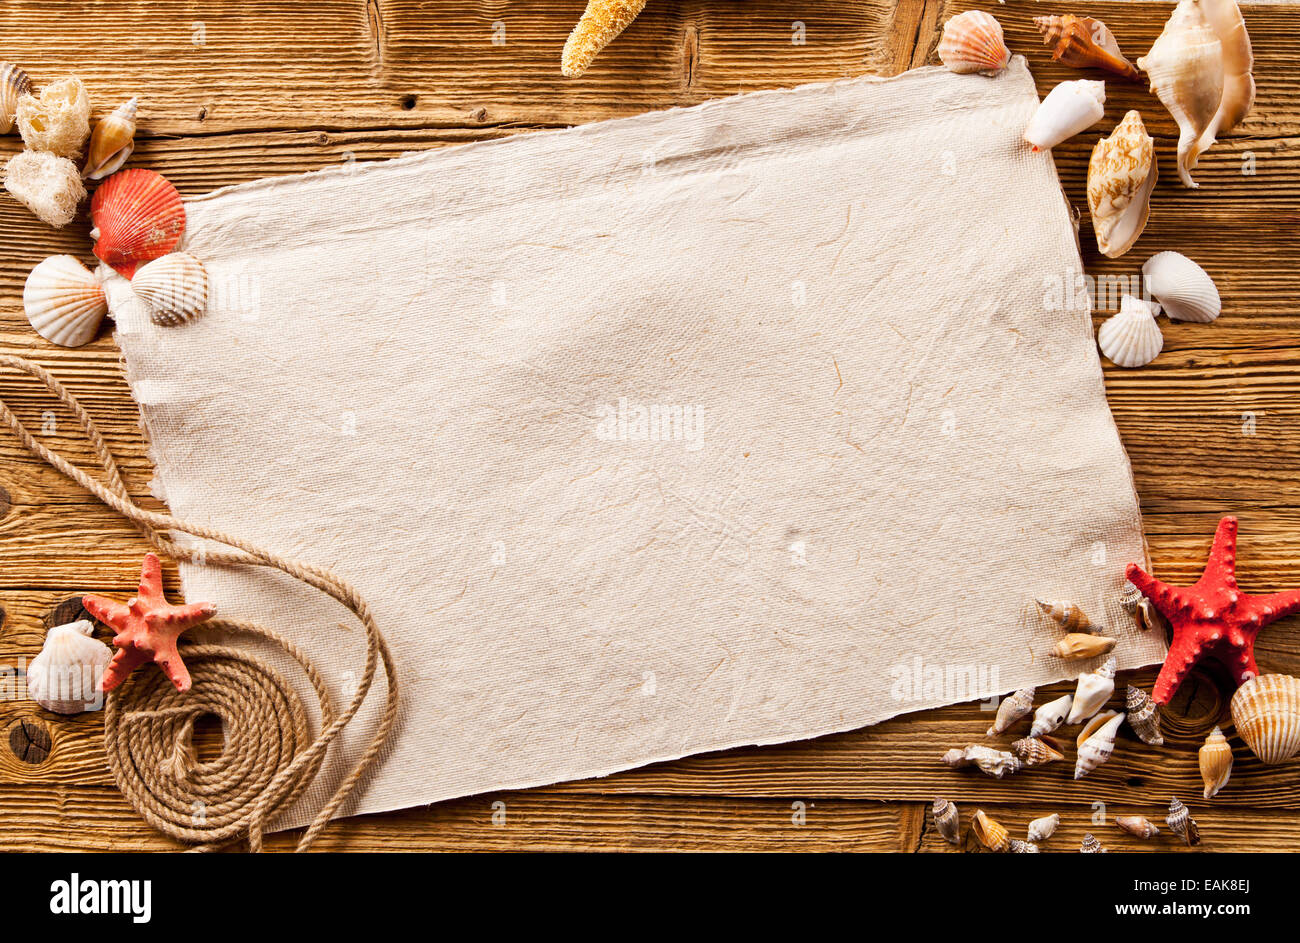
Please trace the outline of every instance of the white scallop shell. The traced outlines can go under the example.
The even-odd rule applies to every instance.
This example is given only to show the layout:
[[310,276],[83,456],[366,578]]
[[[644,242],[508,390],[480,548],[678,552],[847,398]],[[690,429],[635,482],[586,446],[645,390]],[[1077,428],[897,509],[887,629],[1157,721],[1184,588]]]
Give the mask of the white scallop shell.
[[149,305],[151,319],[159,325],[174,325],[195,319],[205,311],[208,292],[208,278],[205,268],[197,258],[187,252],[172,252],[139,267],[132,280],[133,291]]
[[1155,319],[1160,310],[1160,306],[1125,294],[1121,299],[1121,310],[1103,323],[1098,332],[1098,344],[1103,354],[1120,367],[1135,367],[1144,365],[1154,360],[1163,348],[1163,335]]
[[1074,80],[1060,83],[1042,100],[1026,128],[1023,139],[1036,150],[1046,150],[1078,134],[1102,119],[1104,114],[1105,92],[1105,81]]
[[104,670],[114,656],[109,646],[92,637],[93,625],[88,621],[82,620],[49,629],[43,648],[28,665],[26,673],[28,696],[43,708],[62,714],[74,714],[102,706],[102,695],[99,688]]
[[1205,270],[1191,259],[1177,252],[1165,251],[1152,256],[1143,266],[1142,270],[1146,288],[1161,304],[1166,315],[1172,319],[1200,323],[1213,322],[1221,313],[1221,299],[1214,282]]
[[65,347],[78,347],[92,340],[108,310],[103,286],[97,276],[71,255],[58,255],[47,258],[35,267],[26,280],[23,297],[26,315],[33,328],[45,339]]

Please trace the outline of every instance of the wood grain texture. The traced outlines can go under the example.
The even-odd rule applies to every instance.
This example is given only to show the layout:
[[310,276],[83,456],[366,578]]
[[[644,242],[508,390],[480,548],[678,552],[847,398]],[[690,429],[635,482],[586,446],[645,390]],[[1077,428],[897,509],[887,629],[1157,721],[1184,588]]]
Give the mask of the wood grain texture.
[[[144,99],[135,165],[159,169],[189,195],[232,183],[700,102],[732,93],[870,73],[891,74],[932,62],[943,21],[973,4],[930,0],[655,0],[579,82],[558,75],[559,52],[585,1],[506,3],[499,0],[275,0],[254,5],[103,0],[53,18],[37,0],[12,0],[0,9],[0,56],[23,63],[39,84],[73,70],[87,83],[99,112],[134,94]],[[1172,165],[1176,126],[1141,83],[1109,82],[1105,121],[1054,152],[1066,196],[1082,213],[1080,243],[1102,320],[1152,252],[1177,248],[1201,262],[1221,288],[1225,314],[1212,325],[1170,325],[1163,354],[1145,369],[1106,368],[1107,395],[1134,468],[1152,560],[1160,576],[1178,583],[1196,579],[1219,514],[1241,515],[1240,576],[1248,592],[1300,585],[1300,354],[1296,341],[1300,292],[1300,4],[1245,6],[1257,59],[1258,101],[1246,122],[1201,158],[1197,192],[1181,189]],[[1221,717],[1225,700],[1210,679],[1200,678],[1185,691],[1187,717],[1167,723],[1169,746],[1156,752],[1123,733],[1115,759],[1077,784],[1063,762],[1000,782],[937,763],[946,748],[981,740],[990,715],[971,703],[905,716],[865,730],[789,745],[706,755],[595,780],[349,820],[326,831],[321,849],[821,849],[957,851],[935,835],[926,808],[936,793],[961,803],[964,825],[979,806],[1020,834],[1030,818],[1060,810],[1063,828],[1043,849],[1073,851],[1089,829],[1113,850],[1169,850],[1169,836],[1148,844],[1091,821],[1094,802],[1106,803],[1108,816],[1139,812],[1161,825],[1170,794],[1186,800],[1208,838],[1202,849],[1293,850],[1299,838],[1300,764],[1265,769],[1237,742],[1233,781],[1212,803],[1201,800],[1194,752],[1207,728]],[[0,759],[0,846],[18,850],[169,848],[126,808],[105,767],[98,714],[58,718],[22,698],[22,670],[59,603],[89,591],[129,594],[145,547],[136,532],[0,434]],[[41,257],[65,251],[91,261],[85,220],[53,232],[4,195],[0,200],[0,350],[27,355],[58,373],[99,421],[134,493],[149,507],[150,463],[110,336],[77,351],[54,348],[31,332],[20,308],[23,279]],[[1083,197],[1090,146],[1130,108],[1139,108],[1160,149],[1161,173],[1148,229],[1129,256],[1110,261],[1097,255]],[[84,465],[93,459],[68,416],[25,381],[0,371],[0,395],[48,444]],[[1027,55],[1041,93],[1077,73],[1051,62],[1030,17],[1068,9],[1018,0],[985,7],[1003,22],[1012,51]],[[1080,0],[1067,10],[1105,20],[1132,60],[1145,53],[1171,8],[1168,3]],[[1260,638],[1258,656],[1264,669],[1300,673],[1300,619],[1271,625]],[[0,140],[0,157],[21,146],[12,135]],[[505,825],[492,823],[495,801],[505,802]],[[271,848],[290,848],[290,836],[276,836]]]

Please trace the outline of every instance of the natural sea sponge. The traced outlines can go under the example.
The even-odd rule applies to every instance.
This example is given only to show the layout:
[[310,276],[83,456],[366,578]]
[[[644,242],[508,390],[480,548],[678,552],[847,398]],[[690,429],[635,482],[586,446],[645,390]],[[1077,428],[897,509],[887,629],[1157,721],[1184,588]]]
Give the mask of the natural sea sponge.
[[29,150],[50,152],[59,156],[74,159],[80,156],[90,135],[90,101],[84,85],[76,76],[70,76],[45,87],[39,96],[25,95],[18,100],[16,119],[23,140]]
[[7,162],[4,172],[4,187],[43,221],[52,226],[60,228],[67,225],[75,216],[79,205],[87,196],[78,168],[71,160],[42,151],[25,151],[17,154]]

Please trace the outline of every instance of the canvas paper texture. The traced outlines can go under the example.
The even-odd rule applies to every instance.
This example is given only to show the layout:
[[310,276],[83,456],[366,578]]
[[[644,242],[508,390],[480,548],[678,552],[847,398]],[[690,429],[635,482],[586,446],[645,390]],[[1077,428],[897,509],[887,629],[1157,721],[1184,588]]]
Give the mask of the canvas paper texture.
[[[214,292],[206,317],[178,329],[153,326],[125,280],[112,278],[109,295],[130,382],[151,439],[160,490],[174,513],[339,572],[365,595],[394,652],[404,696],[397,734],[381,765],[346,811],[374,812],[485,791],[594,776],[702,751],[815,737],[930,707],[1061,679],[1081,670],[1048,654],[1060,633],[1031,611],[1033,595],[1069,597],[1115,630],[1121,669],[1159,660],[1163,643],[1135,630],[1116,602],[1125,562],[1146,559],[1130,470],[1105,401],[1072,226],[1050,156],[1028,152],[1019,137],[1038,99],[1022,59],[998,79],[954,75],[940,69],[749,95],[678,110],[233,187],[189,201],[185,247],[206,263]],[[362,636],[341,607],[275,573],[182,565],[185,595],[282,630],[308,651],[342,700],[361,675]],[[332,751],[321,780],[278,825],[303,824],[364,746],[383,702],[379,691]]]

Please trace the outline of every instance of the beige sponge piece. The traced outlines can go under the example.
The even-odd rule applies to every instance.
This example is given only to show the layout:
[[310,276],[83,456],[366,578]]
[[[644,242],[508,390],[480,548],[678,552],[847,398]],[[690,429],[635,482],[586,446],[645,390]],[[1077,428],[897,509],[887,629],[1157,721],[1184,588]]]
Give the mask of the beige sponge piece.
[[65,227],[75,216],[79,205],[87,196],[78,168],[71,160],[44,151],[23,151],[11,158],[4,168],[4,187],[43,221],[54,227]]
[[80,156],[90,135],[90,101],[84,85],[76,76],[69,76],[45,87],[39,96],[23,95],[17,103],[16,119],[23,141],[30,150],[50,152],[59,156],[74,159]]

